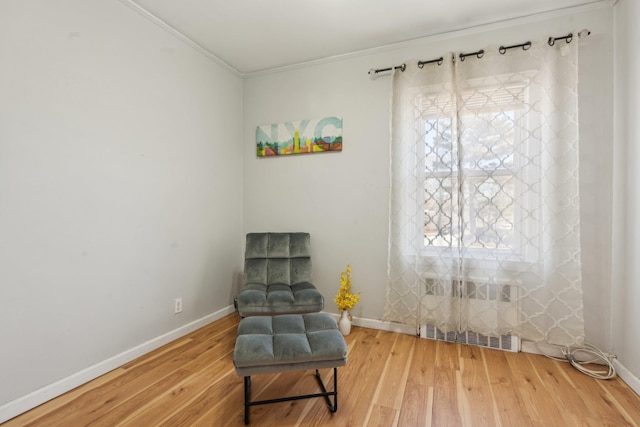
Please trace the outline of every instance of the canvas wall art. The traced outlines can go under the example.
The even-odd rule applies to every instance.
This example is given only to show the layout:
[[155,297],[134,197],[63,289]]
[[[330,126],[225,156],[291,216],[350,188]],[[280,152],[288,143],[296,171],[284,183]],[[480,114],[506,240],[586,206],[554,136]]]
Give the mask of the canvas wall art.
[[336,152],[342,151],[342,117],[326,117],[325,118],[286,122],[282,123],[258,126],[256,133],[257,157],[265,157],[307,153]]

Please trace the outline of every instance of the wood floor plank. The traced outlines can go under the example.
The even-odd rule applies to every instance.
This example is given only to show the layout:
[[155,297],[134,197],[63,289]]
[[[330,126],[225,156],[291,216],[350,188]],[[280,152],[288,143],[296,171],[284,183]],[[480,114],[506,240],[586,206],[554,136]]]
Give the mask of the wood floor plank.
[[186,339],[182,344],[165,353],[161,356],[153,359],[142,365],[135,366],[129,369],[123,374],[89,392],[83,394],[68,404],[47,414],[42,420],[37,420],[34,425],[41,426],[49,426],[64,425],[64,420],[69,418],[77,419],[79,424],[86,425],[131,397],[140,390],[160,380],[180,367],[185,358],[195,357],[198,351],[198,343]]
[[438,368],[443,368],[455,371],[459,369],[460,356],[459,354],[461,346],[453,343],[439,341],[435,341],[436,345],[436,353],[435,366]]
[[228,334],[226,335],[220,336],[214,340],[201,341],[201,353],[190,360],[185,362],[182,368],[190,371],[196,373],[207,366],[213,363],[223,363],[226,361],[228,366],[233,366],[233,354],[235,343],[235,335]]
[[640,404],[638,404],[637,396],[630,387],[621,381],[597,381],[598,385],[609,393],[610,393],[611,397],[616,403],[616,407],[618,408],[626,414],[626,418],[636,426],[640,426]]
[[530,359],[523,353],[516,353],[507,358],[507,363],[512,373],[513,384],[518,389],[523,400],[525,409],[533,421],[539,425],[554,425],[562,422],[564,410],[556,398],[537,375]]
[[[172,375],[164,378],[159,382],[150,386],[127,401],[111,410],[101,417],[95,420],[95,425],[114,425],[119,422],[121,423],[125,420],[133,418],[134,414],[144,410],[150,410],[150,408],[144,409],[149,402],[153,402],[161,396],[169,392],[179,384],[194,376],[193,370],[185,368],[191,364],[187,363]],[[215,384],[224,379],[226,375],[230,374],[232,368],[229,364],[221,363],[217,361],[209,365],[210,371],[202,369],[196,376],[208,375],[210,384]],[[175,412],[180,412],[179,408],[174,408]],[[177,373],[182,374],[177,377]]]
[[158,393],[162,393],[170,390],[174,387],[176,383],[183,381],[192,374],[188,371],[180,369],[163,378],[158,382],[136,394],[94,420],[85,424],[88,426],[100,426],[115,425],[132,416],[139,411],[144,410],[146,404],[155,398]]
[[565,409],[561,412],[564,419],[575,418],[568,415],[584,416],[590,417],[594,415],[593,409],[588,406],[582,398],[581,394],[575,392],[575,384],[572,382],[571,377],[565,374],[567,368],[572,369],[569,365],[538,355],[531,355],[528,360],[535,360],[531,364],[538,377],[548,391],[553,396],[563,396],[563,405]]
[[[255,400],[273,399],[278,398],[300,395],[312,394],[321,392],[315,376],[315,371],[311,370],[299,371],[286,372],[275,375],[276,379],[270,383],[268,387],[254,397]],[[269,425],[273,424],[276,425],[279,421],[283,426],[290,425],[295,425],[303,414],[308,404],[314,404],[313,400],[300,400],[278,403],[279,409],[277,412],[270,411],[268,406],[263,406],[265,412],[256,417],[256,423]],[[330,370],[322,370],[325,375],[323,379],[328,387],[332,389],[329,385],[332,381],[332,372],[329,377]],[[326,405],[323,399],[314,399],[323,409]],[[260,380],[260,376],[256,376],[256,380]]]
[[506,426],[533,427],[537,425],[530,417],[521,396],[520,389],[514,384],[513,373],[510,369],[507,362],[508,353],[501,351],[489,349],[483,349],[482,354],[485,365],[485,372],[489,380],[491,395],[498,425]]
[[17,417],[2,424],[3,427],[20,427],[28,425],[43,425],[45,419],[49,414],[74,401],[84,394],[88,393],[109,382],[126,372],[123,368],[119,368],[105,374],[94,380],[70,391]]
[[606,400],[612,403],[612,408],[614,408],[618,415],[625,420],[626,425],[633,426],[637,426],[638,424],[630,414],[615,398],[609,391],[607,388],[602,388],[606,396]]
[[[462,419],[459,412],[458,393],[457,370],[446,367],[438,367],[434,374],[434,382],[435,386],[434,390],[432,419],[435,426],[462,426]],[[438,344],[438,349],[443,348],[443,352],[450,352],[455,347],[447,346],[442,347]]]
[[427,416],[425,424],[426,427],[430,427],[434,425],[433,422],[433,411],[434,393],[435,395],[434,387],[429,387],[428,391],[427,404],[426,414]]
[[[555,369],[563,373],[565,378],[571,381],[573,388],[572,393],[580,397],[584,404],[582,410],[571,410],[574,408],[580,408],[575,403],[567,410],[576,415],[583,414],[590,418],[598,420],[602,426],[630,426],[634,425],[634,421],[625,419],[624,414],[619,411],[613,398],[608,394],[597,384],[597,380],[581,373],[566,363],[559,362],[555,365]],[[527,355],[531,358],[536,358],[537,364],[539,370],[541,366],[548,364],[547,360],[537,360],[544,357],[537,355]],[[553,382],[547,381],[545,384],[553,385]]]
[[337,425],[354,426],[361,426],[368,415],[371,404],[391,347],[397,336],[391,333],[354,327],[352,334],[345,338],[350,348],[354,348],[349,353],[349,357],[346,366],[338,369],[338,412],[334,414],[328,412],[326,406],[322,407],[314,406],[302,420],[302,425],[324,426],[330,423],[340,423]]
[[172,412],[169,417],[157,425],[159,426],[184,426],[191,425],[197,420],[203,417],[210,411],[220,403],[220,396],[226,396],[229,391],[237,387],[237,382],[232,381],[235,375],[232,371],[228,371],[195,399],[190,404]]
[[166,408],[173,408],[172,412],[180,410],[189,403],[197,400],[201,394],[206,392],[210,385],[213,379],[217,378],[221,375],[230,373],[229,367],[219,364],[212,364],[204,368],[197,374],[193,374],[178,382],[174,383],[173,387],[161,393],[158,393],[155,399],[149,402],[132,416],[126,418],[126,424],[134,426],[154,426],[159,424],[172,414],[166,411]]
[[436,354],[437,342],[432,340],[422,339],[415,339],[414,354],[412,361],[411,368],[407,380],[415,384],[425,386],[427,387],[433,384],[433,378],[436,362]]
[[135,359],[123,365],[121,368],[126,370],[130,370],[141,365],[150,366],[154,366],[158,364],[162,364],[168,354],[170,357],[176,353],[176,349],[184,348],[185,344],[190,344],[192,347],[198,344],[189,338],[187,339],[180,339],[169,343],[161,347]]
[[392,408],[377,404],[374,404],[372,408],[371,415],[366,425],[368,427],[389,427],[398,425],[397,417],[398,411]]
[[460,362],[460,370],[457,378],[458,384],[458,396],[462,406],[459,411],[466,426],[478,425],[481,426],[494,426],[498,424],[494,410],[489,381],[484,368],[484,362],[482,354],[479,348],[473,347],[473,351]]
[[[229,426],[243,426],[244,395],[243,380],[234,374],[226,377],[225,381],[221,383],[224,387],[218,395],[216,396],[218,400],[201,416],[186,425],[194,427]],[[181,425],[179,424],[170,424],[168,418],[165,424],[165,427]]]
[[400,412],[399,425],[422,427],[427,425],[428,414],[427,414],[429,391],[428,387],[418,385],[412,382],[408,381],[405,388],[403,395],[404,396]]
[[570,412],[566,412],[568,413],[563,414],[563,419],[561,423],[553,424],[555,425],[589,427],[602,427],[603,425],[600,420],[591,417],[585,414],[579,415]]
[[413,349],[415,342],[415,337],[408,335],[399,335],[391,348],[384,368],[382,377],[378,385],[373,403],[377,404],[384,407],[400,410],[402,404],[403,392],[407,379],[411,365],[411,361],[414,353]]
[[190,339],[197,341],[204,341],[214,339],[222,335],[229,335],[235,336],[240,319],[240,317],[234,314],[226,316],[219,320],[201,328],[190,334]]
[[[398,426],[564,426],[640,426],[640,397],[619,379],[599,381],[584,375],[568,365],[537,355],[505,352],[422,339],[416,337],[358,327],[345,339],[349,348],[347,365],[338,369],[338,412],[331,413],[323,399],[312,399],[257,406],[251,409],[251,425],[264,427],[309,426],[361,426],[365,425]],[[243,426],[244,380],[236,375],[232,360],[238,317],[234,314],[221,319],[5,423],[1,427],[32,426]],[[252,397],[258,399],[317,392],[317,387],[312,370],[253,376]],[[320,370],[324,382],[331,390],[333,383],[333,369]]]
[[399,425],[410,425],[423,426],[430,425],[431,413],[428,412],[431,402],[428,400],[433,398],[433,392],[436,352],[436,342],[431,340],[419,339],[414,339],[413,355],[408,373],[402,405],[400,414]]

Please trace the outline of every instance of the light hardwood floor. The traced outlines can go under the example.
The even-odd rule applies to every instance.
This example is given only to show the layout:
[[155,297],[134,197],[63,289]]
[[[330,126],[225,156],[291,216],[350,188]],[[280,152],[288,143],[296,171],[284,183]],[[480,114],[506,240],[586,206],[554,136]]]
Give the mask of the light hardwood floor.
[[[252,407],[251,426],[543,426],[638,426],[640,422],[640,397],[619,379],[603,381],[590,378],[563,363],[537,355],[507,352],[426,340],[407,335],[356,327],[346,339],[349,349],[347,366],[338,369],[338,413],[329,412],[323,399],[303,400]],[[238,316],[232,314],[5,423],[3,427],[26,426],[243,426],[243,380],[234,373],[232,358]],[[267,399],[291,395],[318,392],[312,371],[253,376],[253,399]],[[332,369],[322,371],[325,383],[332,388]]]

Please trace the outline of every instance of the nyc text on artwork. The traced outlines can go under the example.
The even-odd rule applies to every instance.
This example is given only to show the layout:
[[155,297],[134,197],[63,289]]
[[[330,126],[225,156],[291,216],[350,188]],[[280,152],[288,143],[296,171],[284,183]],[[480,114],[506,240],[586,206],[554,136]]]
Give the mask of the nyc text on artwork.
[[326,117],[319,119],[311,119],[258,126],[256,132],[257,156],[261,157],[278,156],[294,154],[327,152],[334,151],[342,151],[342,117]]

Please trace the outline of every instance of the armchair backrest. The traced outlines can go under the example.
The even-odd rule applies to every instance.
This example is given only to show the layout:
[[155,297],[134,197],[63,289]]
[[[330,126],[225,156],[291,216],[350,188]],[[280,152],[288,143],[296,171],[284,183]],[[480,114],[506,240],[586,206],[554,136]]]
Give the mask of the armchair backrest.
[[310,233],[296,232],[298,233],[249,233],[246,237],[244,277],[244,285],[257,283],[267,285],[278,284],[285,284],[290,286],[298,283],[311,282]]

